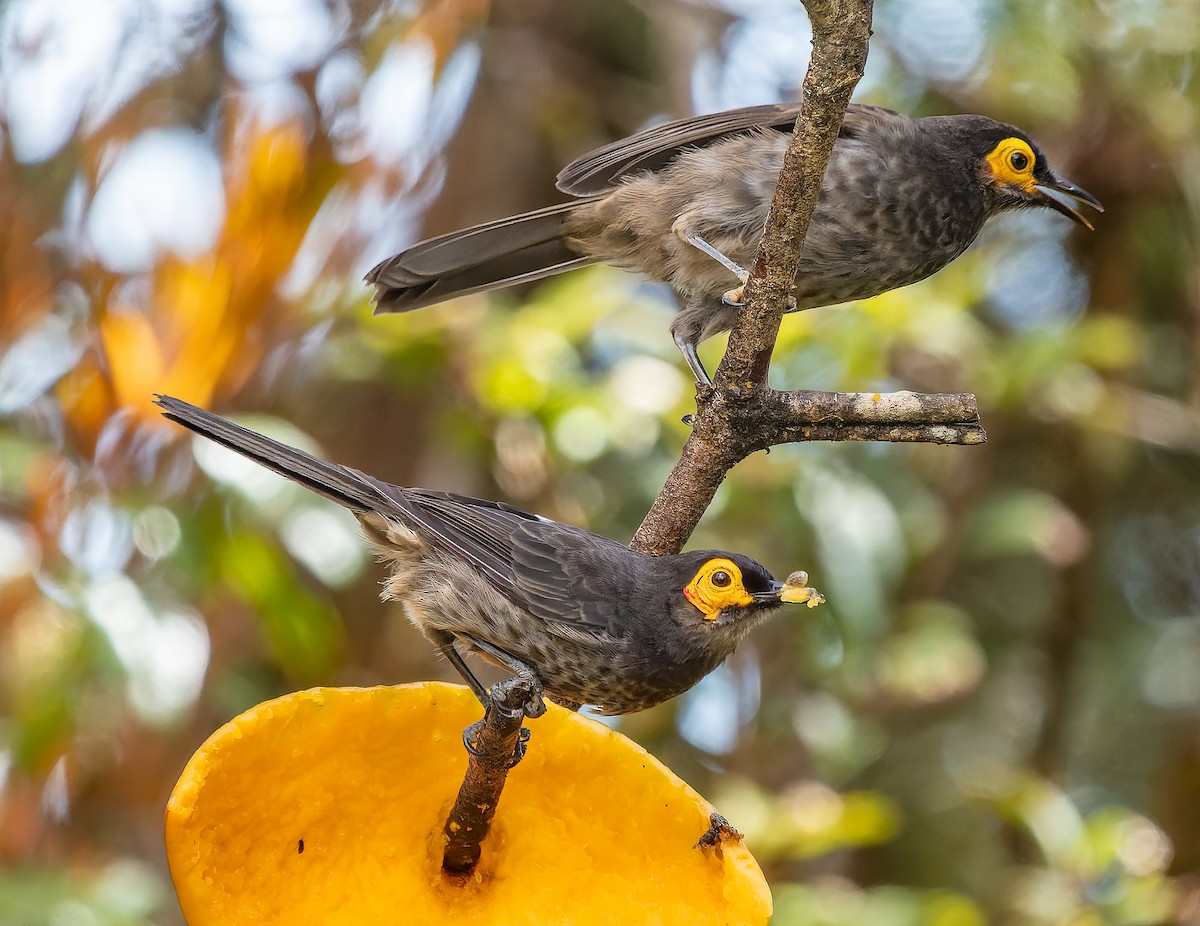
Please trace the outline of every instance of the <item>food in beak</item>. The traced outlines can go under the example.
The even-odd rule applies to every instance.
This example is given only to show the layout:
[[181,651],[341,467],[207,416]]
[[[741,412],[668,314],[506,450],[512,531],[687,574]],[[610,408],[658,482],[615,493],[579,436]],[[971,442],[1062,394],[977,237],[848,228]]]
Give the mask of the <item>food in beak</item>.
[[809,608],[813,608],[825,602],[825,597],[817,590],[808,586],[808,576],[806,572],[797,571],[788,576],[779,591],[780,601],[792,603],[805,603]]

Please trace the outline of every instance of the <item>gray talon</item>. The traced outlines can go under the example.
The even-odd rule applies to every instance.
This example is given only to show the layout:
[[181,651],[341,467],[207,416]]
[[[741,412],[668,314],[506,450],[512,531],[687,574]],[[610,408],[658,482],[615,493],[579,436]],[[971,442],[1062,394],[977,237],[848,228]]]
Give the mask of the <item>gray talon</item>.
[[478,758],[482,754],[474,744],[473,740],[482,730],[484,726],[484,720],[479,720],[464,729],[462,736],[463,745],[469,754]]
[[547,710],[540,685],[538,685],[534,694],[524,706],[524,711],[527,717],[535,719],[543,715]]

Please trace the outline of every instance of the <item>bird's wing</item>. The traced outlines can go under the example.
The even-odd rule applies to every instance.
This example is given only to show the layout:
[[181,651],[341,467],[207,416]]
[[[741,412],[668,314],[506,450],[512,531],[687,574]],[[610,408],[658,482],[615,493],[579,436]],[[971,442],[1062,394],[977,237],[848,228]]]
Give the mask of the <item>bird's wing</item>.
[[624,637],[630,630],[630,609],[638,607],[635,598],[651,590],[643,589],[643,562],[640,556],[618,543],[578,529],[555,524],[553,530],[545,530],[541,525],[525,525],[513,534],[513,553],[514,578],[526,609],[543,621],[548,630],[566,637],[610,641]]
[[547,629],[568,637],[593,639],[611,637],[621,622],[614,621],[618,596],[613,594],[612,579],[629,572],[638,555],[611,540],[495,502],[418,489],[405,490],[427,534],[481,571],[497,590],[544,623]]
[[722,138],[758,128],[790,129],[799,113],[799,103],[761,105],[702,115],[658,125],[585,154],[559,171],[556,184],[561,191],[578,196],[599,193],[615,187],[625,176],[662,168],[685,147],[704,147]]
[[[676,157],[680,150],[690,147],[705,147],[725,138],[758,129],[791,132],[800,111],[800,103],[793,102],[753,106],[697,116],[656,126],[585,154],[561,170],[557,178],[557,186],[561,191],[576,196],[587,196],[605,192],[617,186],[625,176],[660,169]],[[852,136],[873,119],[897,117],[895,113],[878,107],[854,103],[846,111],[841,132],[842,136]]]
[[886,108],[868,104],[852,103],[847,107],[839,133],[839,138],[857,138],[884,123],[899,124],[908,123],[912,121],[908,116]]
[[408,513],[436,544],[459,556],[470,565],[483,573],[502,593],[511,598],[515,591],[512,561],[512,534],[524,521],[543,522],[538,516],[498,502],[421,489],[403,490],[410,504]]

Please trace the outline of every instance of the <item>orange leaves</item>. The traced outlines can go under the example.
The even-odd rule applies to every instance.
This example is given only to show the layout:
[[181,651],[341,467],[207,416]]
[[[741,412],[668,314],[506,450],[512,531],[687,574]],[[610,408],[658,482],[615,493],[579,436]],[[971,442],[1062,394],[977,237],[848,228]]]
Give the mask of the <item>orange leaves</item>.
[[[290,265],[321,198],[309,196],[307,173],[308,151],[303,129],[294,122],[259,131],[252,131],[245,144],[228,153],[227,184],[228,215],[217,253],[234,273],[239,297],[269,296],[270,290]],[[232,144],[237,145],[238,137],[236,132]]]
[[99,322],[99,344],[104,360],[87,359],[60,395],[76,428],[93,437],[111,413],[125,407],[147,422],[159,420],[149,403],[152,392],[170,392],[202,404],[237,391],[254,375],[268,347],[284,339],[275,329],[289,325],[289,306],[279,292],[279,284],[290,268],[311,221],[333,180],[330,169],[312,171],[305,132],[297,122],[273,126],[245,125],[231,132],[225,155],[226,220],[213,251],[189,262],[166,256],[153,270],[148,306],[136,305],[117,288]]

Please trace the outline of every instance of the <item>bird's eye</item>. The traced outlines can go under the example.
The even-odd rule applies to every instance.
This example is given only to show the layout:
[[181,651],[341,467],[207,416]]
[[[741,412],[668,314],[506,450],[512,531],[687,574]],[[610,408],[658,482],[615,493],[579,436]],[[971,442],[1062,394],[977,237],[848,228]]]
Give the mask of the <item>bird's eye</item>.
[[1009,162],[1012,168],[1019,172],[1024,172],[1029,166],[1029,158],[1024,152],[1018,151],[1013,151],[1009,157]]
[[714,620],[732,609],[731,613],[738,613],[737,609],[745,608],[753,603],[755,599],[744,587],[741,569],[733,560],[723,557],[714,557],[705,561],[682,591],[684,598],[702,614],[706,620]]

